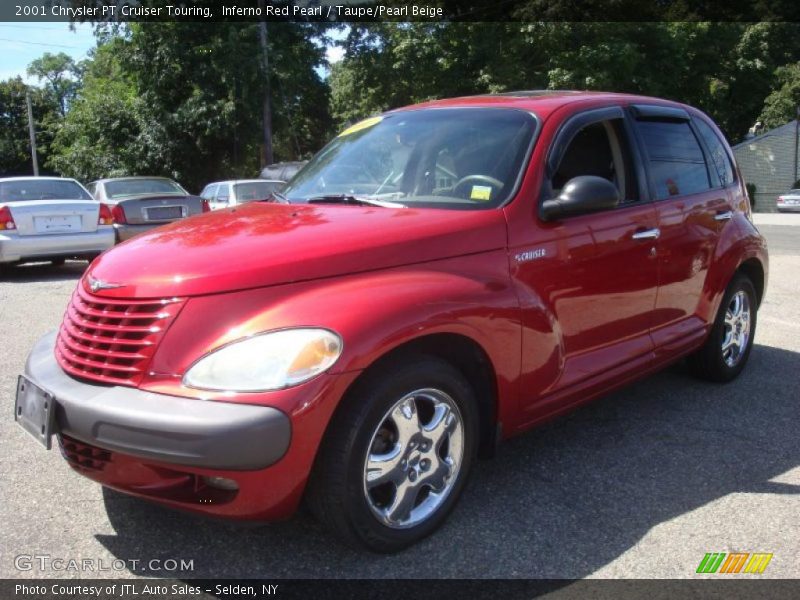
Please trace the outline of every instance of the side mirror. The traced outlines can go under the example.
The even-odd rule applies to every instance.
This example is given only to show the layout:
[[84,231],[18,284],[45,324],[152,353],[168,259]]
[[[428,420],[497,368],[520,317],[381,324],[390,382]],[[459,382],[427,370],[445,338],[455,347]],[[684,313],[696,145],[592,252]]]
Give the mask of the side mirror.
[[543,220],[548,221],[614,208],[621,202],[619,190],[613,183],[606,179],[595,176],[579,176],[571,179],[567,182],[557,198],[544,201],[541,207],[540,215]]

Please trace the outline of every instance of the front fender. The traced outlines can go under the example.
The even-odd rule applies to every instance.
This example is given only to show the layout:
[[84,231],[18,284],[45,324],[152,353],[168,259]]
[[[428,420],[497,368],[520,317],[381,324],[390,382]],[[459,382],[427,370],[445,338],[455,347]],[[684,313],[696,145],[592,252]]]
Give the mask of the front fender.
[[[166,334],[153,359],[150,377],[141,386],[196,397],[198,392],[181,385],[180,380],[188,367],[200,357],[229,342],[260,332],[291,327],[308,326],[323,327],[337,332],[343,339],[345,349],[330,374],[361,371],[395,348],[423,336],[439,333],[458,334],[470,338],[485,351],[497,374],[498,403],[501,416],[517,406],[516,383],[520,372],[521,336],[518,301],[509,280],[507,255],[503,249],[470,256],[448,259],[424,264],[299,283],[189,299],[181,313]],[[204,393],[205,398],[239,402],[269,403],[272,393],[232,395]]]

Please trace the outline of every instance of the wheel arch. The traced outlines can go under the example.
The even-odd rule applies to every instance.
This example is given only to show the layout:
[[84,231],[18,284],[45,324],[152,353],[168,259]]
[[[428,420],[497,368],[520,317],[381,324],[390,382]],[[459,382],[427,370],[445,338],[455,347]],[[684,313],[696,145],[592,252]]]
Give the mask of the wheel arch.
[[499,437],[498,404],[499,391],[497,373],[487,351],[475,340],[461,333],[438,332],[425,334],[406,341],[388,350],[372,361],[348,388],[333,414],[347,404],[343,400],[356,391],[360,384],[371,375],[406,358],[421,356],[433,356],[448,362],[460,372],[469,383],[475,393],[479,418],[479,455],[483,457],[492,456]]
[[764,266],[759,259],[753,257],[742,262],[737,269],[736,273],[741,273],[747,276],[753,284],[756,292],[757,300],[757,306],[760,306],[764,295],[766,282]]

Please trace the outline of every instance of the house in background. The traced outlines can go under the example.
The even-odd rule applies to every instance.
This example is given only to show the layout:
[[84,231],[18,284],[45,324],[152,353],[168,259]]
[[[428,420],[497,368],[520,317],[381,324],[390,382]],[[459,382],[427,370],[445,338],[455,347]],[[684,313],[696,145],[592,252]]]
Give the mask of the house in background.
[[755,135],[732,147],[733,152],[745,182],[756,186],[754,210],[758,212],[776,212],[776,204],[777,196],[788,191],[798,179],[797,166],[798,135],[796,121],[791,122],[763,133]]

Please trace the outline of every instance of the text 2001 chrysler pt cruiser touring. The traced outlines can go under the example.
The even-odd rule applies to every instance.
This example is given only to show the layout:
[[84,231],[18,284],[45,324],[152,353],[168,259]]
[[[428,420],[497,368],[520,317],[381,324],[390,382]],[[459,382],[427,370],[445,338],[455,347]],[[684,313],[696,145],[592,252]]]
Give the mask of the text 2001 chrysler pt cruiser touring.
[[707,116],[690,107],[653,98],[611,94],[522,92],[439,101],[398,110],[357,123],[336,137],[274,199],[199,216],[144,234],[103,254],[90,267],[75,290],[59,331],[43,337],[31,352],[17,391],[16,419],[48,446],[53,433],[72,468],[105,486],[174,507],[240,520],[268,520],[289,516],[304,497],[315,514],[343,539],[379,551],[394,551],[415,542],[439,526],[456,503],[475,460],[501,440],[686,356],[698,375],[723,383],[737,376],[748,360],[767,277],[766,244],[752,223],[748,199],[727,142]]

